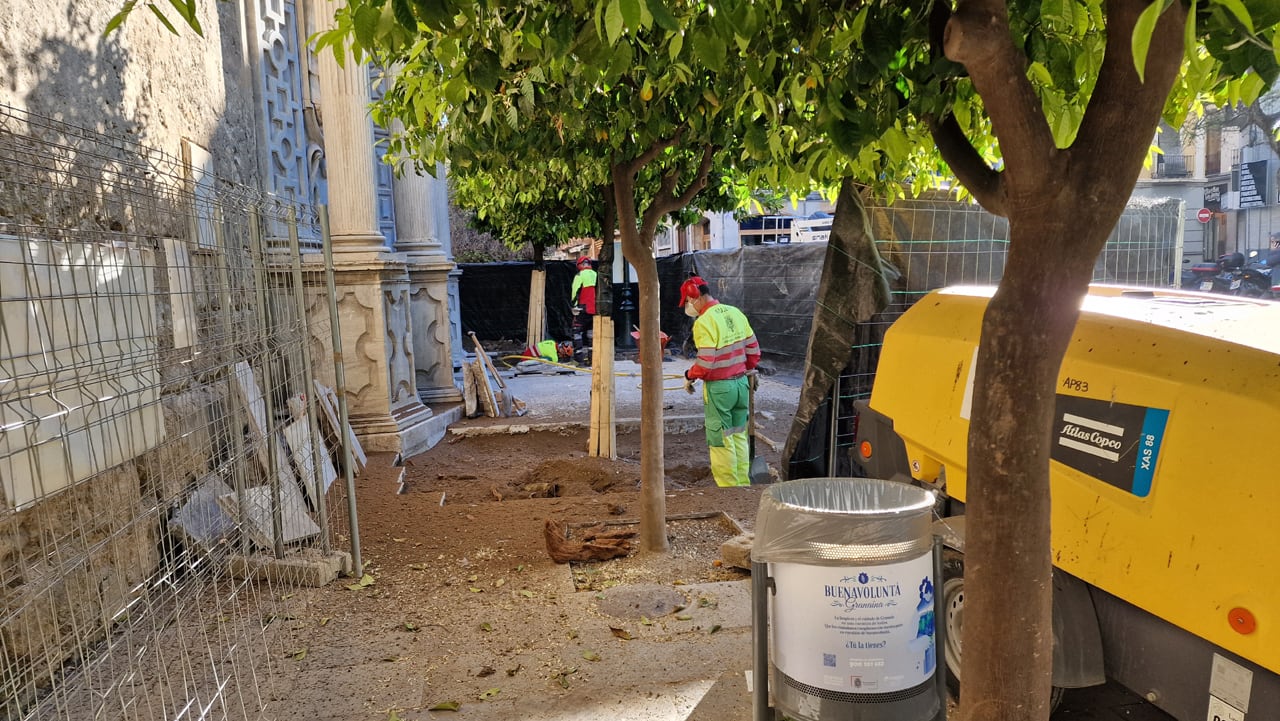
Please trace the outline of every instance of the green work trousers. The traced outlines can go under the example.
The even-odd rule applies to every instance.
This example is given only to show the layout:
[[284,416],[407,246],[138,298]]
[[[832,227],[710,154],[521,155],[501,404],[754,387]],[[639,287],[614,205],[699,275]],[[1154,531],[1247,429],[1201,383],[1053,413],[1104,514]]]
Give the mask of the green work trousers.
[[749,472],[750,463],[747,427],[749,408],[749,392],[748,380],[744,375],[733,379],[704,382],[704,401],[706,440],[709,447],[710,461],[713,476],[718,486],[725,487],[750,485]]

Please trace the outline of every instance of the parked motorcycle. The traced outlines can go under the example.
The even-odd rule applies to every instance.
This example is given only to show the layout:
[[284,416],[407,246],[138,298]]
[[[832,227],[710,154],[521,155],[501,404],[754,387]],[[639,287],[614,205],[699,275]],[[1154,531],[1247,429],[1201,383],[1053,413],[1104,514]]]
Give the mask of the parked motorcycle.
[[1244,265],[1244,255],[1237,252],[1220,255],[1216,262],[1204,262],[1191,265],[1189,269],[1183,272],[1180,285],[1182,289],[1237,295],[1243,284],[1243,278],[1240,272]]
[[1249,253],[1249,262],[1238,271],[1241,281],[1238,294],[1242,296],[1270,299],[1277,297],[1276,292],[1280,287],[1280,280],[1273,271],[1275,266],[1280,264],[1280,250],[1274,250],[1265,255],[1261,255],[1260,251],[1254,250]]

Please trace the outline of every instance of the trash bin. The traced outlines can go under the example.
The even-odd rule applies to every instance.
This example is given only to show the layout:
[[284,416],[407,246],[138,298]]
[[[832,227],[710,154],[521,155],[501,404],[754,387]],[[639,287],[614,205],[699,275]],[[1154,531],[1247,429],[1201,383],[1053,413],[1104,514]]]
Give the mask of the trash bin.
[[[763,494],[758,512],[752,556],[753,574],[766,571],[772,587],[767,612],[759,598],[753,620],[754,643],[771,642],[772,653],[756,648],[756,663],[767,657],[775,706],[786,717],[811,721],[931,721],[942,711],[941,686],[935,677],[937,662],[934,601],[935,567],[931,526],[934,493],[905,483],[872,479],[820,478],[774,484]],[[769,584],[756,583],[753,588],[769,588]]]

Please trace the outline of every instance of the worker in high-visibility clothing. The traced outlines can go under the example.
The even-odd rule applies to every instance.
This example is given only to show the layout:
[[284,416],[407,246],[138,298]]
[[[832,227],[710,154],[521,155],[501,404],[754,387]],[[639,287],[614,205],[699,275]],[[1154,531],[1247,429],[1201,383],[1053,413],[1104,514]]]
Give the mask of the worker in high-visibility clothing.
[[685,373],[685,389],[692,394],[695,380],[702,380],[706,436],[713,476],[718,486],[749,486],[750,446],[747,434],[750,390],[748,372],[754,370],[760,358],[760,346],[746,317],[738,308],[716,301],[703,278],[693,275],[681,285],[680,303],[688,316],[694,317],[693,339],[698,351],[696,361]]
[[575,361],[590,363],[590,350],[593,339],[592,323],[596,310],[596,296],[597,274],[593,268],[589,257],[583,256],[576,261],[578,272],[575,276],[571,287],[572,335]]

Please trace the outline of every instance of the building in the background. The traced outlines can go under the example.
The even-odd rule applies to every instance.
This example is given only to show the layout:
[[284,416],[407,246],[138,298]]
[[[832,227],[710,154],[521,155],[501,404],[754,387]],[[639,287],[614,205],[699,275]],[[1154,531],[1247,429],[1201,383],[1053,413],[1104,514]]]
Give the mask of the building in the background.
[[725,212],[705,212],[700,223],[693,226],[667,226],[659,230],[655,238],[655,253],[659,256],[699,250],[716,250],[771,243],[806,242],[826,242],[835,205],[815,191],[797,201],[788,201],[775,211],[744,215]]
[[1163,123],[1153,143],[1159,150],[1152,153],[1150,167],[1143,172],[1132,195],[1136,197],[1155,198],[1174,197],[1186,202],[1184,256],[1192,261],[1211,260],[1223,253],[1264,249],[1272,235],[1280,231],[1280,157],[1276,151],[1275,134],[1280,117],[1280,92],[1274,90],[1258,100],[1253,106],[1231,112],[1211,111],[1202,118],[1191,118],[1181,132]]

